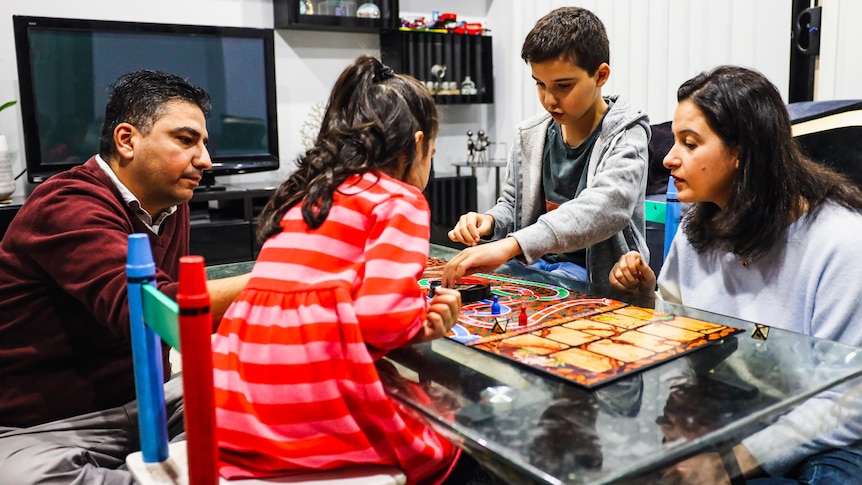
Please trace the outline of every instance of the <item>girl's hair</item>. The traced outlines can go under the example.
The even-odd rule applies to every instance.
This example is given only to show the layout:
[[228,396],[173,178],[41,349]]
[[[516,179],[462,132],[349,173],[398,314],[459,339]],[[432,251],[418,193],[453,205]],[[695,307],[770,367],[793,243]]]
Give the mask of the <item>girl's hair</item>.
[[776,87],[760,72],[733,66],[720,66],[709,72],[702,73],[682,84],[677,93],[678,102],[689,100],[698,107],[710,128],[717,134],[726,148],[739,152],[739,166],[733,177],[731,195],[723,211],[713,203],[697,203],[687,212],[683,225],[684,232],[695,249],[701,252],[711,249],[729,250],[741,257],[754,258],[764,255],[780,242],[787,227],[807,210],[814,216],[825,201],[830,200],[853,210],[862,210],[862,193],[849,179],[803,155],[792,135],[789,114]]
[[333,201],[333,194],[348,177],[370,171],[381,173],[403,180],[408,176],[417,153],[415,134],[418,130],[425,133],[420,153],[426,153],[438,130],[437,110],[433,98],[424,85],[410,76],[397,74],[372,56],[360,56],[341,73],[332,90],[315,145],[297,160],[298,169],[277,189],[262,211],[259,220],[258,236],[262,241],[282,231],[280,223],[286,212],[297,203],[302,203],[302,217],[311,229],[319,227],[327,217]]

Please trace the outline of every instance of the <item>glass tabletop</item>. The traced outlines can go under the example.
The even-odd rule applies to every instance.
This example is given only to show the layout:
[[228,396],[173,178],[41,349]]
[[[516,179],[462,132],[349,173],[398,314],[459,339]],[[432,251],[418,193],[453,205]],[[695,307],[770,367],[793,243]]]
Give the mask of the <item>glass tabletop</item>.
[[[670,361],[591,390],[448,339],[398,350],[386,358],[390,365],[381,366],[392,394],[426,418],[440,433],[466,449],[512,483],[658,483],[662,469],[695,454],[740,441],[810,397],[862,373],[862,352],[857,348],[772,328],[763,340],[755,337],[756,324],[667,303],[636,297],[541,272],[515,263],[503,265],[497,272],[659,310],[739,328],[743,332]],[[447,260],[458,253],[454,249],[432,245],[431,256]],[[417,396],[404,390],[406,384],[419,385],[427,396]]]
[[[689,317],[739,328],[742,332],[672,360],[592,390],[447,339],[395,350],[378,363],[378,370],[391,395],[434,428],[511,483],[547,483],[643,484],[659,482],[663,468],[699,453],[735,443],[757,431],[810,398],[862,374],[862,350],[773,328],[766,334],[753,323],[649,299],[635,297],[545,273],[515,263],[502,265],[496,272]],[[249,271],[251,262],[208,267],[210,279]],[[430,256],[448,260],[458,251],[432,244]]]

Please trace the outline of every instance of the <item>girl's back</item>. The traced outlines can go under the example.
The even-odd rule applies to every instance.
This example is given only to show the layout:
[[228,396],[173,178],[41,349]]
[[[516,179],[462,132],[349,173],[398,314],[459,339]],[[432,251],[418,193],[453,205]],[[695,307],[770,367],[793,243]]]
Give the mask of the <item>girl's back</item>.
[[426,201],[418,189],[386,176],[368,172],[347,180],[336,194],[328,217],[318,229],[309,230],[297,206],[288,211],[283,220],[283,232],[265,242],[248,285],[223,319],[214,343],[218,436],[223,458],[221,471],[224,476],[252,476],[293,470],[334,468],[359,463],[377,463],[401,466],[412,480],[435,474],[451,461],[455,451],[451,444],[424,432],[424,426],[407,416],[400,415],[385,392],[375,369],[374,359],[409,342],[425,318],[425,297],[417,282],[425,266],[428,252],[429,213]]

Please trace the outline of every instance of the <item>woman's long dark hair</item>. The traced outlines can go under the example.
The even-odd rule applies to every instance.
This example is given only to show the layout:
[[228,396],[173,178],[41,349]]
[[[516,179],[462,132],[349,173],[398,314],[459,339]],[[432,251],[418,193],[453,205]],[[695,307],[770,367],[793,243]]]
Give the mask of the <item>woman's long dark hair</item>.
[[853,210],[862,210],[862,192],[846,177],[804,156],[792,136],[789,114],[776,87],[759,72],[735,66],[721,66],[709,72],[702,73],[684,83],[678,90],[678,101],[691,101],[699,108],[709,126],[718,136],[727,149],[739,151],[739,167],[734,175],[731,195],[723,211],[714,203],[695,203],[684,218],[683,229],[691,244],[700,252],[710,249],[728,250],[743,258],[756,258],[764,255],[780,242],[787,227],[806,211],[815,214],[826,200],[831,200]]
[[325,221],[331,208],[334,192],[349,176],[375,171],[403,180],[409,173],[417,151],[415,134],[418,130],[425,133],[420,153],[426,153],[438,130],[437,110],[432,96],[422,84],[410,76],[396,74],[373,56],[361,56],[342,72],[333,87],[315,145],[297,160],[298,169],[277,189],[262,211],[259,220],[258,238],[262,241],[282,231],[280,223],[287,211],[297,203],[302,203],[302,216],[310,228],[317,228]]

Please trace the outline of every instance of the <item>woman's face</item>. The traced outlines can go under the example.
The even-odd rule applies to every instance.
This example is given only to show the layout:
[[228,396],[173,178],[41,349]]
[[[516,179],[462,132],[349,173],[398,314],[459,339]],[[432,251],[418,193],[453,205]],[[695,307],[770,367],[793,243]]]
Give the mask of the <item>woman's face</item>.
[[730,197],[734,175],[739,165],[738,150],[728,149],[719,137],[709,126],[700,109],[691,100],[683,100],[677,107],[671,124],[675,143],[663,161],[664,166],[670,170],[678,193],[677,198],[682,202],[713,202],[723,209]]

